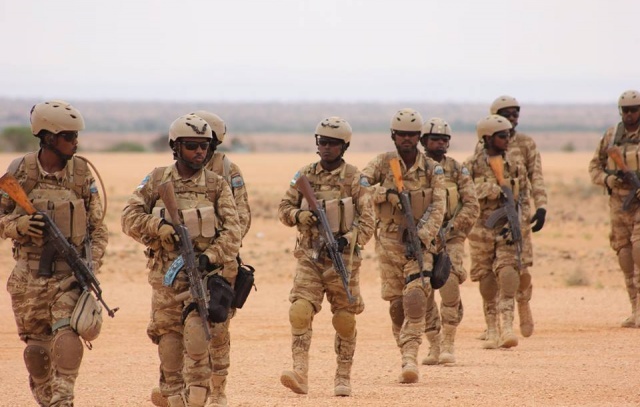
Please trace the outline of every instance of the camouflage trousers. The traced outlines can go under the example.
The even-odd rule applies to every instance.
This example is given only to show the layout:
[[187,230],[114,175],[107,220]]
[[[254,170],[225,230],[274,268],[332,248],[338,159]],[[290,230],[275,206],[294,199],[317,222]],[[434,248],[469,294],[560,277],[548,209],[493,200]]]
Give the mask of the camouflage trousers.
[[471,262],[470,279],[475,282],[480,281],[483,277],[489,273],[494,273],[499,274],[500,270],[506,267],[512,267],[519,271],[515,245],[509,245],[502,237],[499,232],[501,227],[490,229],[484,226],[488,213],[477,220],[468,237],[470,250]]
[[176,300],[176,296],[188,290],[189,285],[186,273],[179,272],[172,286],[168,287],[162,284],[162,278],[166,269],[161,272],[151,270],[149,277],[152,288],[151,319],[147,328],[147,333],[151,340],[157,345],[160,362],[160,372],[159,385],[162,395],[166,397],[187,392],[190,386],[196,386],[209,388],[212,375],[227,376],[230,363],[230,336],[229,329],[230,321],[234,314],[234,310],[230,310],[229,318],[223,323],[208,323],[212,338],[207,343],[199,313],[195,310],[190,311],[183,322],[183,312],[190,303]]
[[435,331],[439,332],[442,324],[458,326],[463,318],[463,307],[461,299],[459,286],[467,279],[467,273],[463,266],[464,252],[464,237],[455,237],[447,242],[447,251],[450,257],[452,264],[451,274],[445,285],[438,290],[441,298],[441,306],[439,311],[437,302],[433,301],[433,306],[428,308],[425,320],[426,322],[425,332]]
[[[427,310],[435,308],[434,294],[427,277],[425,279],[426,283],[423,288],[421,278],[417,278],[406,284],[407,277],[420,273],[418,262],[414,259],[407,259],[405,255],[405,246],[398,238],[396,233],[381,232],[377,237],[375,248],[379,264],[381,283],[381,295],[382,299],[390,302],[390,312],[392,323],[392,332],[399,348],[410,342],[421,344],[426,325],[425,321]],[[431,270],[433,266],[433,255],[427,251],[423,251],[424,270]],[[416,295],[412,290],[417,290],[421,293]],[[408,307],[406,303],[408,299],[412,306]]]
[[629,297],[630,301],[634,304],[640,296],[640,256],[632,254],[635,252],[640,254],[640,206],[637,202],[633,203],[628,211],[624,211],[621,207],[626,196],[621,196],[617,194],[612,194],[609,199],[611,226],[609,237],[611,246],[618,256],[619,264],[623,272],[625,280],[625,284]]
[[[73,349],[57,346],[55,358],[51,353],[57,339],[64,330],[69,330],[68,326],[53,333],[52,328],[56,322],[70,318],[72,312],[80,295],[80,289],[74,287],[62,292],[61,282],[72,275],[70,271],[56,273],[50,278],[36,277],[37,270],[30,270],[26,259],[19,259],[7,282],[7,290],[11,296],[12,306],[19,336],[29,346],[37,343],[40,349],[45,349],[50,355],[51,365],[46,365],[46,378],[42,377],[38,380],[30,373],[29,380],[32,393],[35,399],[40,405],[53,406],[72,406],[74,398],[74,387],[82,355],[82,344],[74,332],[71,337],[77,342],[72,342]],[[72,369],[63,369],[57,365],[57,361],[66,360],[65,357],[72,357],[76,360]],[[44,364],[40,364],[40,370],[45,368]]]

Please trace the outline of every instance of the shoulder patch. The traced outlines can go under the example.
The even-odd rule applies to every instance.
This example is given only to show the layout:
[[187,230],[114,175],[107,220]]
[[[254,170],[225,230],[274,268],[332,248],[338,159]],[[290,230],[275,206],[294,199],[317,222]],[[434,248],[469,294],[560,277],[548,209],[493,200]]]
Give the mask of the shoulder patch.
[[243,186],[244,184],[243,178],[239,175],[237,175],[231,178],[231,186],[234,188],[239,188]]
[[364,187],[370,187],[370,183],[368,181],[367,177],[363,175],[360,176],[359,184]]
[[97,186],[95,182],[92,182],[89,188],[90,192],[91,193],[93,194],[98,192],[98,190]]
[[434,168],[434,174],[439,175],[443,175],[444,173],[444,171],[442,167],[443,166],[437,165]]
[[290,186],[295,187],[296,182],[301,175],[300,171],[296,172],[290,183]]
[[147,175],[141,182],[137,187],[137,190],[139,190],[143,188],[148,182],[150,179],[150,175]]
[[462,166],[461,173],[464,175],[469,176],[470,174],[467,168],[465,167],[467,166]]

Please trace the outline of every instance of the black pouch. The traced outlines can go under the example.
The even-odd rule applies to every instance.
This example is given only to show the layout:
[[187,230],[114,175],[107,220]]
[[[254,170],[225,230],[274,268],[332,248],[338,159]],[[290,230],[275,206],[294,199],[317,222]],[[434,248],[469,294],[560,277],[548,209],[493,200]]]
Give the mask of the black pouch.
[[452,264],[449,256],[447,252],[444,250],[434,256],[434,265],[431,277],[430,278],[430,282],[433,289],[439,289],[445,284],[449,277]]
[[230,308],[234,298],[234,291],[230,284],[221,276],[217,274],[211,274],[207,280],[207,288],[209,292],[209,302],[208,306],[209,312],[209,320],[214,323],[221,323],[226,321],[228,317]]
[[238,264],[238,271],[235,283],[235,296],[233,301],[231,307],[239,309],[242,308],[245,302],[251,291],[252,287],[255,287],[254,282],[254,276],[255,268],[249,265],[243,264]]

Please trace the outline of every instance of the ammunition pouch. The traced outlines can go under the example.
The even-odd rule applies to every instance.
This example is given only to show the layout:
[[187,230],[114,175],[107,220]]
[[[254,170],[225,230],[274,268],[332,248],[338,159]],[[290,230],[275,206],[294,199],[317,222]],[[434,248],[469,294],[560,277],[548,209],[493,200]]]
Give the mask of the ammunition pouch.
[[221,323],[227,320],[232,303],[234,299],[234,291],[230,284],[221,276],[218,274],[212,274],[207,277],[206,286],[209,293],[209,302],[208,306],[209,312],[209,320],[214,323]]
[[88,342],[95,340],[100,334],[102,323],[102,308],[90,291],[85,290],[81,294],[71,315],[70,321],[69,323],[72,329],[83,339]]
[[444,286],[449,277],[451,268],[451,261],[446,251],[443,251],[434,256],[434,267],[432,271],[423,271],[419,273],[415,273],[410,275],[405,278],[405,285],[406,285],[415,280],[422,277],[428,277],[430,281],[430,284],[433,289],[439,289]]
[[255,282],[254,274],[255,268],[249,265],[239,264],[238,267],[238,271],[234,288],[234,297],[230,308],[242,308],[253,287],[255,287],[254,280]]

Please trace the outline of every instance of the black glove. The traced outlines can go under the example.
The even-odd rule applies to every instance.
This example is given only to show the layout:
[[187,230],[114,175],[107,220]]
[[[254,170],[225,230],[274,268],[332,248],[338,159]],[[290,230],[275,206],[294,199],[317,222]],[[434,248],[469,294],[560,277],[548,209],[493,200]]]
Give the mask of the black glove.
[[532,232],[536,232],[540,231],[543,227],[545,222],[546,214],[546,209],[544,208],[538,208],[536,211],[535,215],[531,218],[530,223],[535,223],[532,227]]
[[343,236],[344,237],[340,237],[337,241],[338,251],[342,252],[348,245],[349,244],[347,239]]
[[510,246],[514,244],[513,240],[512,239],[511,229],[508,227],[504,227],[499,233],[501,237],[505,240],[507,245]]
[[200,254],[198,258],[198,269],[202,272],[208,272],[212,271],[217,268],[217,265],[210,262],[209,257],[205,254]]

